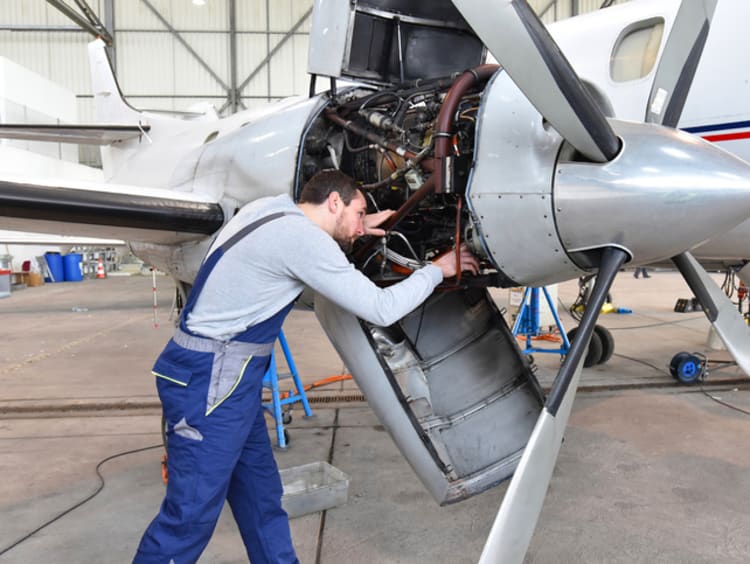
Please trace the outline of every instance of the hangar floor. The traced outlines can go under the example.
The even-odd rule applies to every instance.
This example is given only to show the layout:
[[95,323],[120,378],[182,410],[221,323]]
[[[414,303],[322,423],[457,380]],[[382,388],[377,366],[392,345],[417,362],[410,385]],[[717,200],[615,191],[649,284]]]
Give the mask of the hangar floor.
[[[750,555],[750,510],[745,497],[750,488],[750,416],[712,400],[710,395],[730,405],[750,411],[750,385],[734,366],[712,370],[705,388],[677,386],[666,370],[676,351],[705,351],[708,323],[701,313],[673,313],[674,300],[690,294],[676,272],[657,272],[648,280],[635,280],[630,272],[620,273],[612,292],[617,305],[633,309],[630,315],[603,315],[600,320],[616,337],[616,354],[607,365],[586,369],[543,512],[526,560],[531,563],[650,562],[671,563],[747,562]],[[157,511],[163,491],[160,475],[161,448],[143,449],[160,443],[158,403],[149,366],[172,333],[168,313],[173,289],[167,278],[158,278],[159,326],[153,327],[151,278],[113,278],[22,289],[0,302],[3,335],[0,347],[0,522],[0,562],[129,562],[146,525]],[[325,459],[351,476],[347,505],[291,520],[300,562],[329,564],[376,563],[476,563],[505,489],[503,485],[468,501],[440,509],[423,488],[350,381],[310,392],[316,417],[306,421],[298,408],[290,428],[291,448],[275,454],[281,468]],[[284,327],[305,383],[342,372],[342,364],[310,313],[294,311]],[[231,516],[225,512],[201,563],[230,563],[247,561]],[[560,361],[556,355],[537,355],[542,383],[548,386]],[[14,546],[17,541],[99,490],[99,471],[105,484],[96,496]],[[559,298],[568,305],[578,292],[575,282],[560,285]],[[497,302],[504,306],[509,292],[496,291]],[[725,352],[708,351],[709,359],[727,358]]]

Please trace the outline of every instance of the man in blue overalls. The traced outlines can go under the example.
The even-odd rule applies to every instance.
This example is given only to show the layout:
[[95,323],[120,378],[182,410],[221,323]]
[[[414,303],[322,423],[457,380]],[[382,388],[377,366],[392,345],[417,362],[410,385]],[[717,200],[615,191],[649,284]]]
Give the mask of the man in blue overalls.
[[[134,563],[195,563],[210,539],[224,503],[228,500],[252,564],[297,562],[286,514],[281,505],[282,487],[268,435],[261,400],[262,380],[283,321],[305,285],[369,322],[389,326],[422,303],[443,279],[456,274],[455,253],[450,253],[420,269],[400,283],[381,290],[349,263],[344,253],[361,234],[383,234],[376,227],[393,212],[383,212],[366,216],[366,201],[353,180],[339,171],[322,171],[306,183],[298,205],[287,195],[258,200],[244,207],[220,232],[199,272],[180,319],[180,325],[153,367],[166,424],[169,482],[160,511],[143,535]],[[477,273],[477,259],[462,247],[460,268]]]

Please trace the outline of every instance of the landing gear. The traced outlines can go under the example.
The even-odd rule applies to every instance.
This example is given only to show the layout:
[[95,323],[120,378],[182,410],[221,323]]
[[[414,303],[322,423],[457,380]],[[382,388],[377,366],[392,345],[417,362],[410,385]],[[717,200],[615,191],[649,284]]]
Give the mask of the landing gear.
[[[583,367],[590,367],[606,363],[611,357],[614,351],[614,339],[610,331],[604,327],[599,325],[595,325],[589,345],[588,352],[584,360]],[[573,339],[578,330],[578,326],[568,331],[567,336],[569,341]]]
[[680,352],[673,357],[670,363],[670,372],[672,376],[680,382],[688,385],[693,384],[703,376],[705,369],[705,361],[693,354],[686,352]]
[[596,324],[594,330],[596,335],[598,335],[602,343],[602,353],[598,363],[596,364],[604,364],[613,356],[615,344],[614,338],[610,331],[606,327]]

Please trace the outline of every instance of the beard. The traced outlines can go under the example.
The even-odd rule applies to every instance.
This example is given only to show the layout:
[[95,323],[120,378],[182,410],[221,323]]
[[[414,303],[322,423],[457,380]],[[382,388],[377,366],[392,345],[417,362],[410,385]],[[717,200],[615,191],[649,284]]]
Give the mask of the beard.
[[352,251],[354,241],[350,238],[347,238],[334,235],[334,239],[345,254],[347,254]]
[[337,243],[343,252],[347,254],[352,250],[354,242],[354,238],[346,236],[344,229],[342,225],[342,222],[339,218],[334,229],[333,238]]

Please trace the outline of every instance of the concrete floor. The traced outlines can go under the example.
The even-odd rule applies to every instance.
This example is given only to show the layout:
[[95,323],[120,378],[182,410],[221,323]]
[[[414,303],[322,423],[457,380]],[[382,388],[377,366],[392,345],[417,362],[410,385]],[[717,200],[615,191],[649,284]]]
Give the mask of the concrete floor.
[[[158,328],[153,323],[151,278],[112,278],[23,289],[0,301],[0,317],[5,328],[0,348],[0,562],[128,562],[161,500],[159,407],[149,367],[173,330],[168,316],[173,292],[170,280],[158,278]],[[678,563],[746,562],[750,560],[750,514],[745,494],[750,490],[750,416],[713,401],[697,387],[678,387],[666,372],[669,361],[678,350],[705,351],[708,324],[702,314],[676,314],[671,311],[677,297],[690,297],[678,274],[658,271],[650,280],[636,280],[627,272],[620,274],[613,289],[616,305],[633,309],[632,315],[604,315],[599,322],[611,329],[617,341],[615,357],[606,365],[585,370],[570,424],[541,517],[527,557],[529,563],[671,562]],[[476,563],[504,492],[504,485],[454,506],[438,508],[405,462],[351,381],[310,392],[316,417],[307,421],[296,408],[290,449],[276,453],[280,468],[326,459],[351,477],[346,505],[291,520],[292,530],[301,563]],[[293,311],[284,328],[305,382],[340,373],[345,369],[310,313]],[[750,388],[734,366],[711,370],[707,392],[725,402],[750,411]],[[201,563],[246,562],[246,555],[230,515],[225,512]],[[559,356],[536,354],[541,382],[549,386],[559,362]],[[105,484],[96,496],[9,550],[9,546],[101,488],[97,468]],[[577,290],[575,283],[560,285],[559,300],[571,304]],[[507,291],[495,291],[500,306],[507,302]],[[710,359],[726,359],[726,352],[709,351]]]

